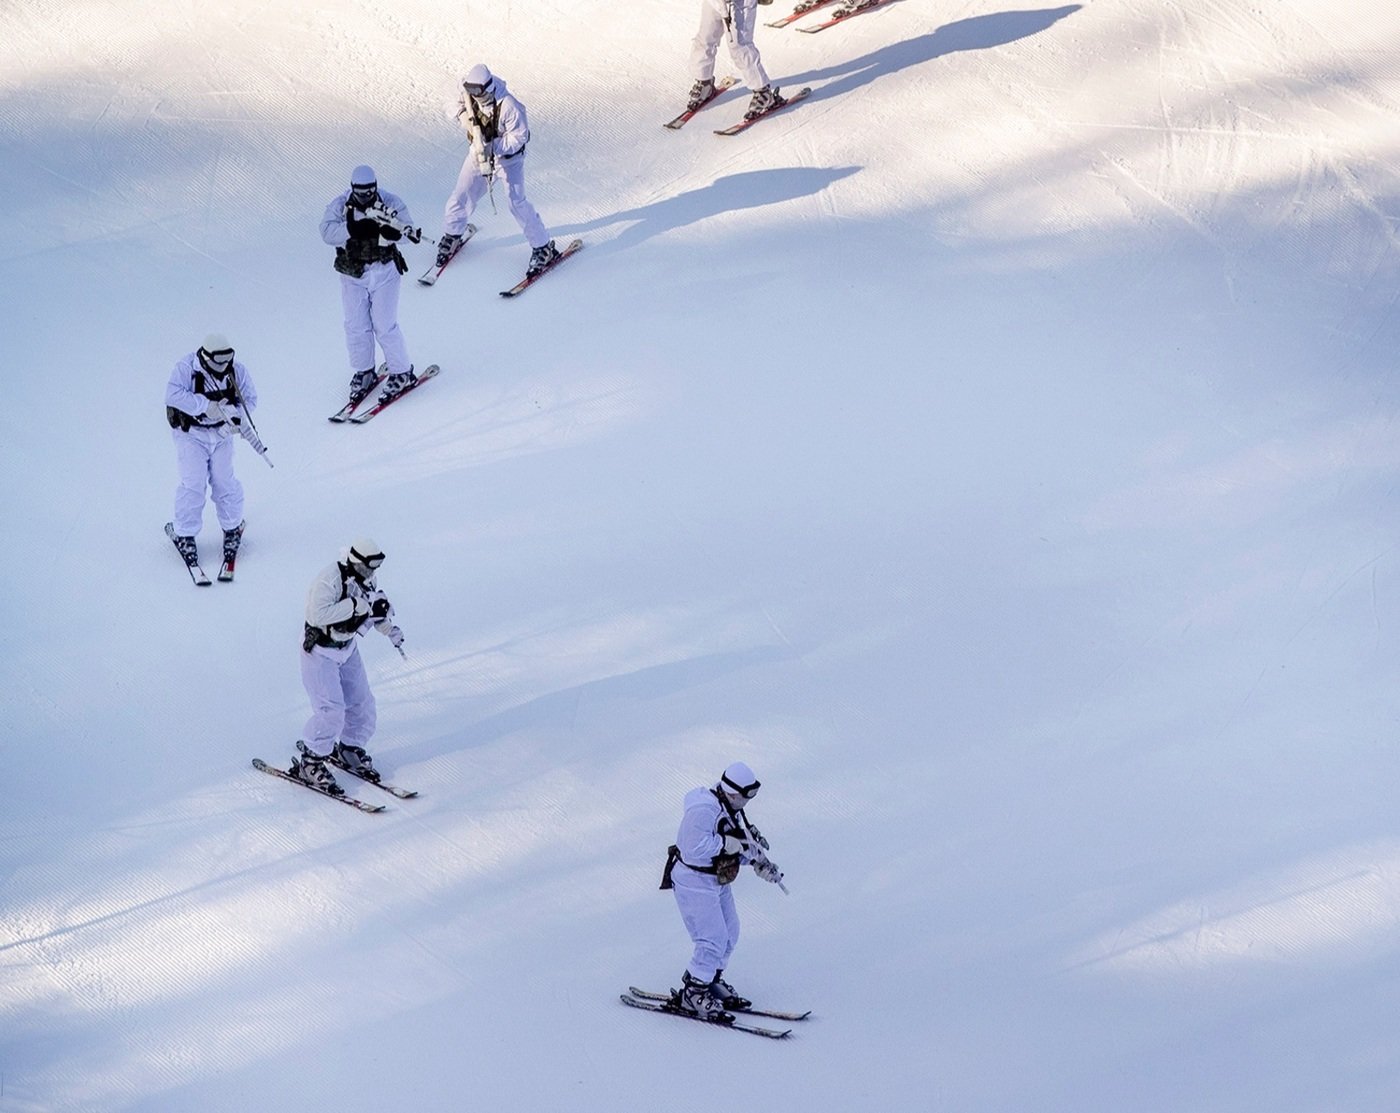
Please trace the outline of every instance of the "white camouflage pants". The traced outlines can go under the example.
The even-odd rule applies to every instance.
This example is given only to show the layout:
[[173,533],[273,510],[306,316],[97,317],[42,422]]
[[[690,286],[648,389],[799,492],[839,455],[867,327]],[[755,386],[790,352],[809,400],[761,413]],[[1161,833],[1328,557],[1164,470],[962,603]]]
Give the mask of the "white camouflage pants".
[[[497,174],[505,177],[509,207],[532,249],[544,246],[551,238],[535,208],[526,197],[524,179],[525,153],[513,157],[498,159]],[[488,180],[480,173],[474,149],[468,152],[444,211],[444,232],[453,235],[461,235],[489,185]]]
[[175,495],[173,524],[177,535],[195,537],[201,529],[207,490],[211,493],[220,525],[224,530],[235,529],[243,519],[244,491],[233,470],[233,436],[222,429],[205,429],[196,427],[187,432],[177,429],[172,430],[180,480]]
[[411,366],[405,341],[398,324],[398,307],[401,277],[394,262],[368,264],[361,278],[340,274],[346,343],[351,371],[355,372],[376,367],[375,349],[376,339],[391,373],[405,373]]
[[[768,86],[770,81],[754,41],[757,0],[702,0],[700,27],[693,41],[690,61],[692,74],[698,80],[713,79],[718,46],[727,29],[729,53],[749,89],[756,91]],[[726,26],[726,14],[731,15],[730,26]]]
[[329,755],[338,739],[346,744],[364,747],[374,733],[376,725],[376,705],[357,646],[353,640],[346,649],[314,648],[309,652],[301,651],[301,673],[303,684],[312,705],[312,714],[305,725],[303,739],[311,751],[320,756]]
[[731,885],[720,885],[714,876],[692,870],[679,862],[672,872],[673,891],[679,912],[694,945],[692,956],[687,967],[692,978],[705,982],[712,981],[717,971],[725,968],[739,938],[740,926]]

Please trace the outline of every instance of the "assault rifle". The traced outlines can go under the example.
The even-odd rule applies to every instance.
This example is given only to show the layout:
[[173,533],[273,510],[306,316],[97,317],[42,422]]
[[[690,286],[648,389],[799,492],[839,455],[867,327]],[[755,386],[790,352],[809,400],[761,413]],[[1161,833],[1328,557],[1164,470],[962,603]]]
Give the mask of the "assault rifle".
[[758,867],[765,867],[760,875],[776,884],[785,895],[791,895],[783,882],[783,873],[768,857],[766,852],[769,847],[768,840],[754,827],[750,824],[745,813],[741,810],[737,814],[746,836],[747,847],[745,852],[751,863]]
[[395,229],[415,245],[421,241],[422,234],[421,229],[413,228],[395,214],[380,199],[363,210],[356,208],[354,212],[355,219],[371,219],[382,225]]

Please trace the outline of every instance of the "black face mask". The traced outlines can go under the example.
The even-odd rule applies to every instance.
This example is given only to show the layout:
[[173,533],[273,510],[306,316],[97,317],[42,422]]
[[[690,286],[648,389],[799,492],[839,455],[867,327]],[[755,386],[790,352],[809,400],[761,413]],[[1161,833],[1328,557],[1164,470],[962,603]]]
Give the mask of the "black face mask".
[[350,201],[357,208],[363,210],[373,205],[378,198],[377,184],[372,183],[366,186],[352,185],[350,195]]

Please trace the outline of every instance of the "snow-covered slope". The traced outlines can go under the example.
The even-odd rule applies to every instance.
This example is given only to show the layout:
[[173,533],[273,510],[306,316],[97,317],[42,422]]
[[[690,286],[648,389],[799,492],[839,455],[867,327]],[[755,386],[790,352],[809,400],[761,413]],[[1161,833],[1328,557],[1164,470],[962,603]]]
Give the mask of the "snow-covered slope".
[[[1100,0],[1043,8],[902,0],[819,35],[760,29],[767,68],[811,100],[733,140],[710,133],[743,111],[734,93],[678,134],[661,129],[686,92],[692,0],[624,8],[598,0],[279,4],[19,0],[0,13],[0,180],[6,204],[0,332],[6,339],[0,717],[0,1113],[226,1110],[833,1110],[1382,1111],[1400,1087],[1390,1027],[1400,909],[1400,838],[1394,817],[1395,479],[1397,13],[1312,0]],[[436,289],[405,286],[401,316],[414,359],[443,365],[441,379],[364,429],[327,425],[346,380],[336,280],[315,223],[356,162],[370,161],[432,236],[465,146],[447,116],[455,75],[484,59],[531,108],[530,193],[557,235],[584,237],[587,250],[516,303],[498,299],[528,253],[503,203]],[[733,981],[761,1001],[816,1010],[784,1045],[644,1015],[616,1004],[626,984],[675,985],[690,947],[658,876],[683,793],[741,757],[766,785],[754,808],[793,894],[743,878]],[[423,796],[366,817],[253,772],[250,757],[286,762],[307,712],[296,665],[304,589],[339,547],[363,532],[378,538],[410,656],[364,647],[380,704],[379,763]],[[163,534],[176,478],[160,397],[172,362],[215,328],[229,334],[257,380],[272,471],[238,445],[249,526],[237,584],[193,591]]]

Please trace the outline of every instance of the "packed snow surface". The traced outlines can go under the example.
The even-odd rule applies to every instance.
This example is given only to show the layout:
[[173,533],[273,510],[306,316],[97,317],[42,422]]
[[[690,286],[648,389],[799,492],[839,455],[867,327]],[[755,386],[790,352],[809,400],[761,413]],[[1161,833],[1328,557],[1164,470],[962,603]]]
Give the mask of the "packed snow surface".
[[[734,139],[712,134],[743,114],[742,86],[677,133],[659,126],[682,107],[699,1],[521,0],[191,4],[178,0],[13,0],[0,10],[0,184],[3,188],[0,620],[0,1113],[856,1110],[1372,1113],[1393,1108],[1400,1081],[1393,998],[1400,962],[1400,753],[1395,739],[1400,558],[1396,543],[1400,7],[1319,0],[1085,0],[1065,6],[900,0],[817,35],[759,27],[758,42],[776,83],[811,98]],[[746,874],[736,884],[745,933],[727,976],[760,1003],[815,1011],[781,1044],[622,1008],[620,990],[677,985],[690,945],[659,876],[684,793],[742,758],[764,782],[753,808],[792,895]],[[368,817],[253,771],[251,757],[287,764],[308,712],[297,669],[304,594],[314,575],[362,533],[389,553],[381,575],[407,637],[405,661],[378,635],[362,647],[381,713],[372,749],[389,777],[422,793]],[[236,583],[193,590],[167,538],[176,470],[161,398],[170,367],[212,330],[230,336],[262,396],[256,420],[276,469],[236,445],[249,523]],[[328,425],[348,380],[336,276],[316,222],[363,161],[425,227],[400,304],[411,355],[443,375],[364,428]],[[529,255],[500,190],[473,217],[482,230],[433,290],[417,287],[466,143],[450,116],[455,80],[476,60],[498,71],[530,109],[529,192],[554,234],[588,246],[517,301],[501,300]],[[210,509],[200,541],[211,569],[219,534]]]

